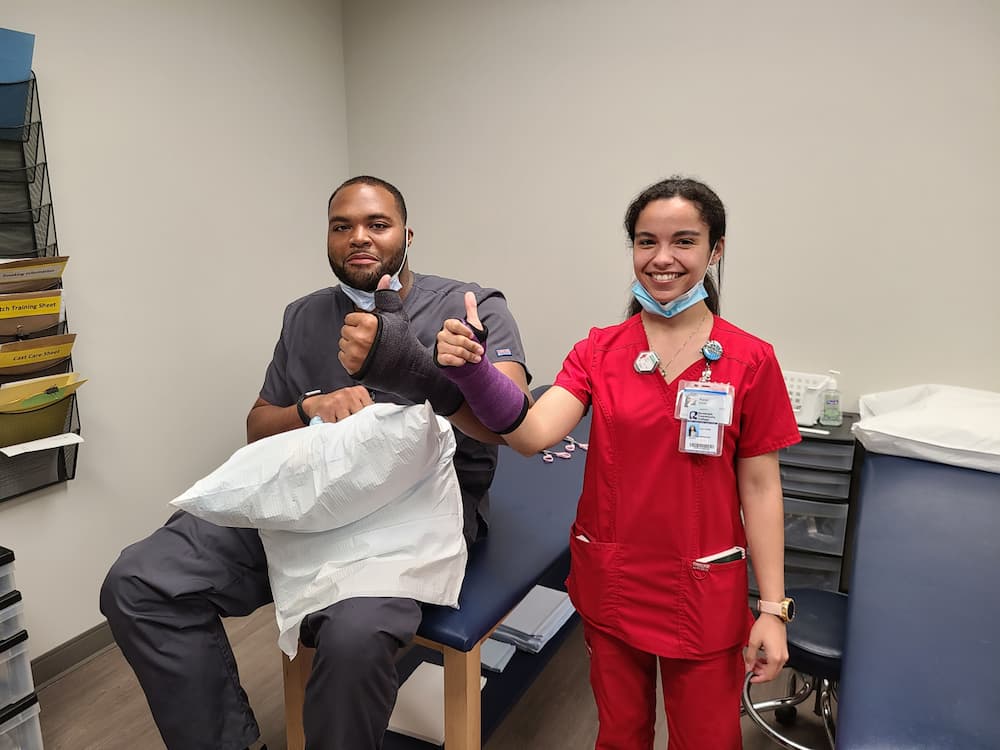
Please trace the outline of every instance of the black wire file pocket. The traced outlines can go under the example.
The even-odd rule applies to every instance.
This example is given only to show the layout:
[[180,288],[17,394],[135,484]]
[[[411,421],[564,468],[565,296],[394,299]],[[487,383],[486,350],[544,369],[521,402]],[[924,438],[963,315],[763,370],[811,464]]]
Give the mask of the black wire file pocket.
[[27,139],[26,132],[29,124],[38,119],[37,93],[33,73],[30,78],[23,81],[5,82],[0,84],[0,140],[19,140],[23,141]]
[[22,339],[34,335],[55,335],[49,333],[50,329],[56,327],[64,317],[62,313],[62,293],[60,289],[35,292],[24,292],[8,294],[0,294],[0,342],[15,339]]
[[64,334],[10,342],[0,342],[0,385],[26,379],[71,372],[71,353],[77,334]]
[[73,402],[75,394],[71,394],[61,399],[35,409],[15,412],[0,412],[0,448],[50,437],[69,431]]
[[55,234],[53,226],[51,204],[46,204],[36,208],[32,207],[8,212],[0,212],[0,257],[28,257],[51,254],[44,249],[55,244]]
[[66,374],[71,372],[73,368],[72,358],[65,358],[67,359],[58,360],[53,363],[46,363],[45,367],[34,371],[29,375],[12,373],[0,367],[0,386],[11,383],[23,380],[27,377],[46,377],[51,375]]
[[46,486],[75,478],[79,444],[62,445],[20,453],[12,456],[6,455],[2,449],[36,440],[69,434],[80,435],[80,427],[75,394],[71,394],[65,398],[33,411],[14,413],[0,413],[0,502]]
[[41,218],[38,213],[42,206],[51,205],[51,195],[48,180],[47,166],[45,163],[5,169],[2,160],[0,160],[0,221],[9,222],[22,222],[28,220],[29,216],[21,214],[30,214],[30,221],[37,221]]

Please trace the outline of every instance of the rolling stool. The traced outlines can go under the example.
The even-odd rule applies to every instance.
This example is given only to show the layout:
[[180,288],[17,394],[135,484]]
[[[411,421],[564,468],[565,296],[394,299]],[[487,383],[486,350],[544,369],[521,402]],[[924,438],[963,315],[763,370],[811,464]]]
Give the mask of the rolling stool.
[[[834,748],[836,731],[831,704],[837,699],[837,687],[840,675],[846,619],[847,595],[837,592],[805,588],[787,591],[789,596],[795,599],[796,617],[787,626],[787,636],[789,659],[786,665],[793,670],[789,680],[789,693],[786,697],[753,704],[750,695],[750,673],[746,677],[742,694],[743,709],[755,724],[771,739],[781,746],[793,750],[814,750],[782,735],[763,719],[760,712],[773,711],[779,724],[786,726],[794,723],[797,711],[796,706],[816,692],[818,712],[821,712],[830,748]],[[798,681],[802,685],[796,690]]]

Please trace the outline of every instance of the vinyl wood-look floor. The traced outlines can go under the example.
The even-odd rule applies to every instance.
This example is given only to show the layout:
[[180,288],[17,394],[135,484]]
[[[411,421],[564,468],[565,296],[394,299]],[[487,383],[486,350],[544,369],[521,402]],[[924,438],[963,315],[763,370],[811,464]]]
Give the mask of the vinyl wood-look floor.
[[[45,750],[162,750],[164,746],[152,721],[145,699],[132,673],[117,648],[110,648],[39,690]],[[581,630],[578,625],[540,676],[488,741],[484,750],[581,750],[593,747],[597,729],[596,711],[588,681],[588,666]],[[281,668],[273,610],[269,606],[248,617],[228,620],[227,626],[240,669],[241,678],[262,730],[261,740],[271,750],[285,750]],[[800,707],[799,719],[792,736],[799,742],[818,748],[827,747],[821,725],[810,709],[811,702]],[[763,750],[774,747],[745,717],[743,721],[744,750]],[[666,738],[665,722],[660,704],[656,748],[665,748]],[[777,694],[778,684],[760,687],[760,697]]]

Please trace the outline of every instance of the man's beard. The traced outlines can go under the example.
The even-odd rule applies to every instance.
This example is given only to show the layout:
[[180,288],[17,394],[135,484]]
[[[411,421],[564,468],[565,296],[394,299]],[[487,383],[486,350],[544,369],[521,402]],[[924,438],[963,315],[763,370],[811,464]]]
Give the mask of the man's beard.
[[399,272],[404,261],[406,248],[405,238],[402,247],[387,261],[380,263],[378,270],[359,268],[349,268],[343,263],[338,263],[328,256],[328,262],[334,274],[340,282],[358,290],[369,292],[374,292],[381,277],[387,274],[392,276]]

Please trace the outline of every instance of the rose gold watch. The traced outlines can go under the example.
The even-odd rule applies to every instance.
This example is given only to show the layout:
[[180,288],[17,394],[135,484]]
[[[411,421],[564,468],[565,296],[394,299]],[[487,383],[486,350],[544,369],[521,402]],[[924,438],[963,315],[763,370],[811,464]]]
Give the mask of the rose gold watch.
[[787,597],[778,602],[772,602],[761,600],[758,601],[758,612],[775,615],[785,623],[791,622],[795,616],[795,601],[791,598]]

